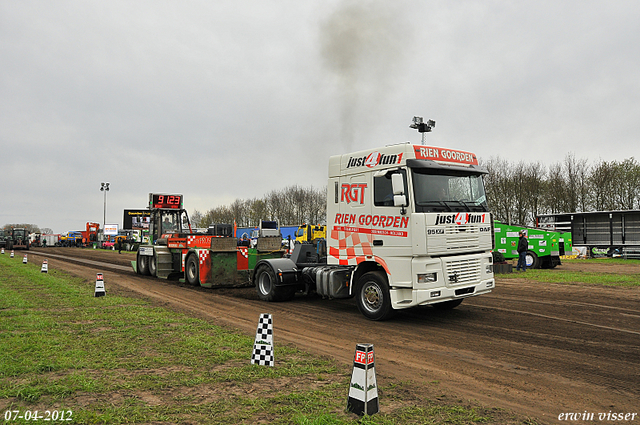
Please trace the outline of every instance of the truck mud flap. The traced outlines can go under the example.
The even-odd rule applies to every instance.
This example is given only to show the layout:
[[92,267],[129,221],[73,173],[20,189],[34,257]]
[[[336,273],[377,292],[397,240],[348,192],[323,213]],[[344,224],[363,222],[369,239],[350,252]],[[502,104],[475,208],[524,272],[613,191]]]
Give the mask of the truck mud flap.
[[[277,286],[286,286],[297,285],[301,283],[300,272],[294,262],[287,258],[285,259],[273,259],[261,260],[256,266],[256,271],[260,267],[268,266],[272,269],[276,277],[276,281],[274,284]],[[255,284],[255,274],[252,278]]]

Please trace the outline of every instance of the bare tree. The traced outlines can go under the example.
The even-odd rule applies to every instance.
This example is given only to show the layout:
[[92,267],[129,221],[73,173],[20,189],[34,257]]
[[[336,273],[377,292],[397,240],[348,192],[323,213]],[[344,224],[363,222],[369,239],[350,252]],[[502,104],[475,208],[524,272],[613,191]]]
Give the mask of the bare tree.
[[194,213],[189,214],[189,218],[192,226],[196,228],[202,227],[201,226],[202,221],[204,217],[204,216],[201,212],[196,209],[192,212]]
[[549,213],[559,213],[568,211],[567,207],[568,203],[566,201],[566,182],[564,176],[562,163],[554,163],[549,167],[548,176],[546,183],[546,187],[544,201],[546,208]]
[[526,198],[528,208],[528,214],[526,218],[525,224],[533,224],[537,216],[542,213],[543,207],[542,200],[544,196],[545,188],[546,169],[542,163],[536,162],[537,163],[528,164],[524,170],[524,187],[522,191],[522,196]]
[[41,233],[40,229],[38,225],[25,223],[13,223],[9,224],[5,224],[4,229],[5,230],[10,230],[13,228],[24,228],[30,233]]
[[526,225],[528,221],[529,197],[527,185],[526,165],[522,161],[511,168],[511,174],[510,178],[512,190],[514,191],[512,198],[513,199],[512,220],[517,224]]
[[240,227],[249,227],[259,225],[260,220],[278,220],[281,225],[299,225],[304,223],[325,224],[326,202],[326,189],[304,188],[295,185],[276,191],[272,191],[262,198],[256,198],[249,200],[236,199],[230,206],[221,206],[213,208],[203,215],[200,226],[205,227],[215,223],[235,223]]
[[574,153],[570,153],[565,157],[563,170],[565,183],[565,212],[584,211],[584,207],[586,203],[583,198],[586,192],[587,180],[587,172],[588,168],[586,159],[577,160]]
[[485,183],[487,195],[487,200],[495,219],[505,223],[513,223],[519,220],[518,214],[517,199],[519,195],[518,178],[514,177],[516,173],[516,167],[512,166],[509,162],[499,157],[493,157],[481,164],[490,172],[485,177]]
[[613,187],[615,183],[616,168],[614,164],[605,161],[601,161],[592,168],[588,179],[588,183],[590,190],[590,199],[589,203],[591,210],[600,211],[612,210],[616,208],[613,193]]
[[613,185],[612,190],[614,194],[614,199],[617,209],[625,210],[632,209],[637,206],[640,199],[639,188],[640,190],[640,163],[639,165],[633,157],[620,162],[614,162],[615,172],[613,179]]

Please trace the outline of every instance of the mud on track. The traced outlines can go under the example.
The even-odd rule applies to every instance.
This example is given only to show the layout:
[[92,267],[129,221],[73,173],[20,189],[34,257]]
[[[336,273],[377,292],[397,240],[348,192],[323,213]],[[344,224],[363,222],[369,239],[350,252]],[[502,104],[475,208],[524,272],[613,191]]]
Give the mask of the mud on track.
[[[583,284],[569,285],[530,283],[523,279],[504,281],[498,276],[496,289],[490,295],[467,299],[456,310],[441,312],[425,306],[400,312],[393,320],[381,323],[368,321],[360,315],[353,300],[325,300],[312,296],[297,296],[294,301],[285,303],[266,303],[258,301],[254,288],[215,290],[189,287],[181,283],[136,276],[133,272],[70,263],[57,259],[52,255],[68,255],[128,267],[135,254],[131,253],[69,248],[30,249],[29,257],[45,254],[51,268],[63,269],[86,279],[88,285],[94,285],[97,272],[104,273],[106,289],[126,295],[144,296],[161,305],[209,320],[222,326],[235,328],[248,335],[254,335],[259,313],[273,313],[275,341],[289,343],[312,353],[330,356],[350,366],[356,343],[373,343],[376,351],[376,370],[379,380],[413,381],[428,387],[424,397],[434,398],[442,394],[461,399],[473,399],[486,406],[508,409],[543,423],[557,423],[558,414],[565,412],[640,412],[640,288],[604,287]],[[557,270],[580,267],[582,271],[640,273],[640,266],[611,267],[587,264],[559,266]]]

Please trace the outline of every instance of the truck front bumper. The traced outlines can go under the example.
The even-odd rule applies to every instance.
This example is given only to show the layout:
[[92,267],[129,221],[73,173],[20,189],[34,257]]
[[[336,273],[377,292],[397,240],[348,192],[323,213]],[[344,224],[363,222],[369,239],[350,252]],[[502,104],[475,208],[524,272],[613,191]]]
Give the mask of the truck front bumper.
[[407,288],[391,289],[390,294],[393,309],[403,309],[413,307],[419,305],[425,305],[432,304],[464,298],[486,294],[490,293],[495,285],[495,279],[491,278],[478,282],[480,283],[463,285],[454,288],[441,286],[429,289],[415,289]]

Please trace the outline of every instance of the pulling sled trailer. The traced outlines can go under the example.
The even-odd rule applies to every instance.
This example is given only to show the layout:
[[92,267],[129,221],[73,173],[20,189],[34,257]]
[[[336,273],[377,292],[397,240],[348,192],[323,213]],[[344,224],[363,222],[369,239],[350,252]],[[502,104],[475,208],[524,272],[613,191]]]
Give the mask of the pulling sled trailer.
[[131,262],[136,273],[166,279],[183,279],[189,284],[207,287],[223,287],[246,286],[251,284],[251,272],[260,258],[282,257],[284,252],[281,248],[281,239],[279,235],[271,237],[259,237],[254,248],[239,243],[233,234],[233,226],[229,224],[216,225],[209,228],[206,233],[196,233],[192,231],[187,212],[183,207],[183,196],[178,194],[149,194],[150,223],[149,238],[151,243],[139,245],[136,261]]

